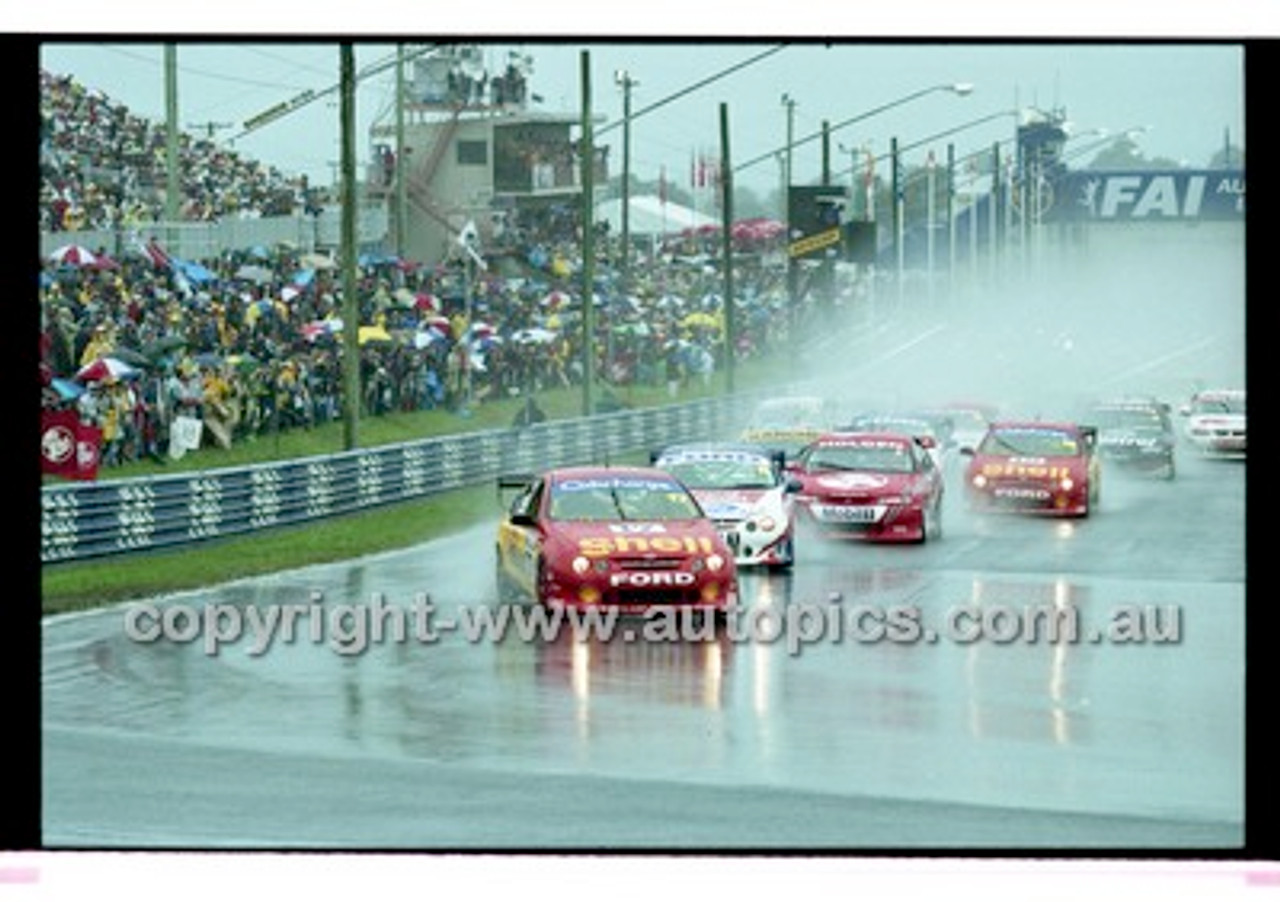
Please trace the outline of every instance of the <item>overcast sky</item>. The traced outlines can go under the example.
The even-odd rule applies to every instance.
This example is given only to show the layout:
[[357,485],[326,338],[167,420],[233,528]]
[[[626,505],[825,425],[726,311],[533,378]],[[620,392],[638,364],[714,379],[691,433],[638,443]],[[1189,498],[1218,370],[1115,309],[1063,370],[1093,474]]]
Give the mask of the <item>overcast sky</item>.
[[[886,154],[894,137],[903,148],[924,141],[903,155],[906,165],[920,165],[931,148],[941,160],[952,141],[958,157],[1012,136],[1015,108],[1064,109],[1077,137],[1068,150],[1094,144],[1093,131],[1146,128],[1138,140],[1143,154],[1204,166],[1229,136],[1233,145],[1244,146],[1244,47],[1237,41],[1192,31],[1157,44],[1149,38],[1068,43],[985,38],[899,43],[838,41],[829,46],[804,39],[632,120],[632,168],[638,178],[655,180],[664,166],[669,179],[688,187],[691,156],[719,154],[719,104],[727,103],[732,157],[736,165],[766,154],[767,159],[736,174],[737,183],[765,193],[780,184],[780,167],[771,153],[785,144],[787,119],[782,96],[794,98],[794,136],[798,141],[820,132],[824,119],[834,126],[932,86],[965,81],[975,87],[965,98],[938,90],[832,132],[832,171],[848,179],[854,146]],[[306,90],[324,91],[338,84],[338,38],[321,35],[322,44],[284,38],[270,44],[233,37],[210,42],[178,41],[179,117],[189,132],[211,123],[217,140],[236,139],[236,150],[292,174],[305,172],[318,183],[330,184],[340,157],[338,93],[334,92],[263,128],[242,135],[245,120]],[[608,124],[621,118],[623,97],[613,73],[625,68],[634,80],[633,113],[775,48],[778,38],[729,43],[722,39],[660,43],[623,37],[605,42],[485,43],[489,71],[500,71],[511,48],[533,56],[531,90],[545,98],[535,109],[579,115],[582,107],[581,52],[588,51],[593,108]],[[42,67],[71,76],[149,119],[164,120],[163,46],[142,35],[49,35],[40,49]],[[393,123],[394,76],[390,70],[363,81],[357,93],[358,154],[368,160],[367,128],[376,121]],[[821,173],[821,142],[815,138],[795,150],[794,182],[805,183]],[[392,58],[396,45],[355,36],[357,71]],[[614,127],[599,138],[611,145],[612,172],[621,171],[621,129]],[[925,143],[930,136],[954,129],[954,133]]]

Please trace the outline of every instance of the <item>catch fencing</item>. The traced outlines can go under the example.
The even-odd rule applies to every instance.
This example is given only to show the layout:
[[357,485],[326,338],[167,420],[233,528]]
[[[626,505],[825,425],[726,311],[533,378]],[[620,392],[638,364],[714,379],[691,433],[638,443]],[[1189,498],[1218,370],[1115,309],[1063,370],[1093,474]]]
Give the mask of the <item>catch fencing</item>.
[[601,463],[675,442],[715,439],[733,434],[759,398],[745,394],[675,405],[627,410],[597,416],[546,422],[521,429],[488,430],[268,464],[131,479],[50,485],[41,489],[41,560],[46,564],[186,545],[263,529],[318,520],[490,482],[502,473],[535,472],[554,466]]

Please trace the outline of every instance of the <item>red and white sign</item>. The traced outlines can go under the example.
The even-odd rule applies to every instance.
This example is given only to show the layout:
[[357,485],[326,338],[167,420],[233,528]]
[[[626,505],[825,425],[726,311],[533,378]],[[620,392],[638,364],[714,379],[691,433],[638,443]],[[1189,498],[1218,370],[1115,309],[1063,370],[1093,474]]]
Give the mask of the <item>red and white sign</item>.
[[49,410],[42,412],[41,431],[41,468],[43,473],[79,480],[95,480],[100,460],[101,436],[100,428],[82,423],[77,412],[70,410]]

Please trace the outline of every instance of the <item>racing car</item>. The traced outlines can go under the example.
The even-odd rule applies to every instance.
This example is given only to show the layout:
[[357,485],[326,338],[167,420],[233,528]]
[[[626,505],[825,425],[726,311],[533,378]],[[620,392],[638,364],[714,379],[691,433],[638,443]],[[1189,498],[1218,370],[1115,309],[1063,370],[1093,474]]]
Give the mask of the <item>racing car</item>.
[[823,537],[882,542],[923,542],[941,537],[944,484],[942,473],[929,453],[931,440],[899,433],[875,432],[833,432],[824,434],[804,450],[789,469],[802,485],[795,499],[803,522]]
[[927,441],[923,444],[937,466],[943,467],[951,430],[950,422],[943,423],[922,413],[908,412],[904,413],[867,413],[856,416],[848,426],[842,427],[842,431],[859,432],[887,432],[904,434]]
[[652,455],[652,465],[673,475],[689,489],[720,532],[733,553],[738,566],[766,566],[777,569],[789,568],[795,560],[795,518],[793,495],[800,487],[800,483],[783,472],[784,456],[779,453],[770,454],[756,446],[736,443],[703,443],[671,446]]
[[1244,389],[1216,389],[1197,392],[1178,412],[1186,418],[1185,437],[1204,456],[1242,457],[1246,456],[1246,393]]
[[1088,419],[1098,430],[1097,453],[1103,461],[1121,471],[1142,475],[1153,475],[1170,481],[1176,474],[1175,450],[1176,436],[1170,418],[1170,405],[1153,398],[1111,398],[1097,403],[1088,411]]
[[972,402],[951,402],[940,406],[919,409],[917,413],[928,418],[943,418],[950,422],[949,440],[957,448],[975,448],[984,436],[991,421],[996,418],[996,411],[992,405]]
[[1006,511],[1084,517],[1098,504],[1100,497],[1100,466],[1095,450],[1097,435],[1096,428],[1069,422],[1023,421],[1007,420],[993,422],[976,449],[962,449],[961,453],[970,457],[965,472],[966,496],[971,509],[979,511]]
[[764,400],[756,408],[740,437],[740,441],[759,445],[770,450],[792,455],[830,429],[833,424],[833,415],[830,405],[822,398],[815,396],[785,396]]
[[496,534],[496,583],[500,600],[523,597],[553,608],[614,607],[619,613],[642,614],[662,606],[688,608],[717,615],[737,603],[737,572],[733,554],[688,489],[669,473],[649,467],[583,467],[553,468],[538,475],[506,475],[498,478],[498,488],[517,491]]

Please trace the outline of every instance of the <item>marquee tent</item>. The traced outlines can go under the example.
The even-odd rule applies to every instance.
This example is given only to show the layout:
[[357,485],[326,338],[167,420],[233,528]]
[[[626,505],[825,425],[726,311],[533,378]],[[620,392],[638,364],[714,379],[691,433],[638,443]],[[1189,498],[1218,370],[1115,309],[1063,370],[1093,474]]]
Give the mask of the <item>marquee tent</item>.
[[[669,201],[664,204],[656,195],[641,195],[629,197],[629,233],[634,236],[660,236],[679,233],[686,229],[718,224],[719,220],[714,217]],[[596,204],[595,216],[596,222],[607,221],[612,234],[619,235],[622,229],[622,199],[614,199]]]

